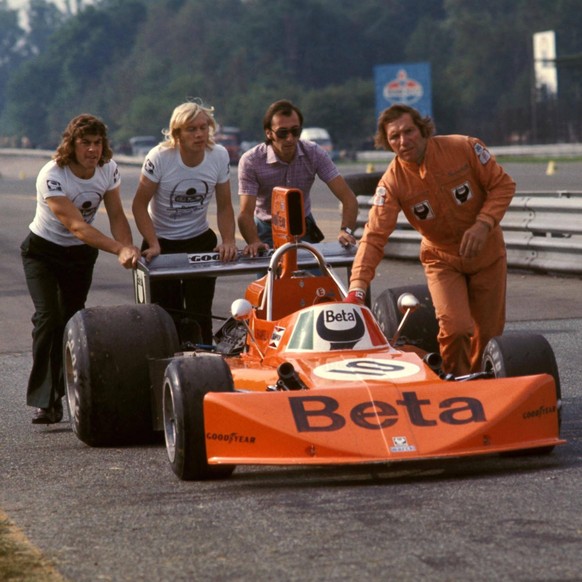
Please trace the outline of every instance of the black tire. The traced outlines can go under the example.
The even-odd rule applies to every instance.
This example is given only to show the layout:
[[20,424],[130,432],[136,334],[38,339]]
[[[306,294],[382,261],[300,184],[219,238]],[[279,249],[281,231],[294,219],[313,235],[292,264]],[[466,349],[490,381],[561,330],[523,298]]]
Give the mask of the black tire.
[[402,294],[407,292],[413,294],[419,301],[421,305],[415,312],[411,313],[402,332],[399,343],[404,343],[416,346],[427,352],[439,353],[439,347],[437,338],[439,329],[434,307],[427,285],[413,285],[404,287],[386,289],[374,300],[372,310],[385,336],[389,340],[393,337],[403,316],[398,307],[398,299]]
[[370,173],[359,173],[349,174],[344,177],[346,181],[356,196],[373,196],[377,186],[384,172],[372,172]]
[[146,443],[154,440],[148,360],[172,356],[178,348],[178,338],[175,326],[168,313],[156,304],[87,308],[76,313],[67,323],[64,340],[64,352],[66,395],[73,430],[79,439],[90,446],[115,446]]
[[[561,426],[561,387],[557,363],[551,346],[545,337],[539,334],[520,333],[494,337],[487,344],[484,351],[482,361],[482,370],[493,374],[495,378],[506,378],[546,373],[554,378],[556,389],[556,404],[558,411],[558,425]],[[553,450],[553,446],[520,451],[517,453],[523,455],[534,454],[548,454]]]
[[166,369],[163,387],[163,419],[167,453],[173,471],[182,480],[196,480],[219,479],[229,477],[235,469],[235,465],[208,465],[207,460],[203,407],[204,396],[210,392],[234,392],[234,386],[230,369],[222,358],[215,355],[202,355],[202,356],[178,358],[172,360]]

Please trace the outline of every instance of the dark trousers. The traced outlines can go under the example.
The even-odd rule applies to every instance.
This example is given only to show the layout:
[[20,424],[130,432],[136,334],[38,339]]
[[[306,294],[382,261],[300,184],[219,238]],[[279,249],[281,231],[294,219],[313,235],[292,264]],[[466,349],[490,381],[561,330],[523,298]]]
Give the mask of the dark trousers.
[[[216,277],[200,277],[194,279],[151,282],[151,290],[152,302],[160,305],[170,314],[176,323],[181,341],[192,340],[192,338],[183,335],[183,321],[188,318],[194,320],[200,327],[202,343],[211,345],[213,339],[212,306],[215,290]],[[205,233],[193,238],[181,240],[175,240],[158,238],[162,254],[183,253],[212,252],[218,242],[216,235],[212,229],[208,229]]]
[[63,247],[30,233],[21,245],[21,255],[28,288],[35,310],[33,317],[32,348],[33,362],[27,389],[27,404],[34,407],[47,408],[64,395],[63,350],[63,335],[66,322],[79,310],[84,308],[91,284],[94,265],[98,255],[98,250],[86,245],[79,245],[72,247]]

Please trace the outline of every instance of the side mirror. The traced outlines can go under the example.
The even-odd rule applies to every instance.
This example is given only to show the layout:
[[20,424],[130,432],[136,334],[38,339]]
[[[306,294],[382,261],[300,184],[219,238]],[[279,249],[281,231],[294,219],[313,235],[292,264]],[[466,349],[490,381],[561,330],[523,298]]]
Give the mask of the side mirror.
[[252,305],[247,299],[236,299],[231,306],[231,316],[237,321],[242,322],[255,346],[261,358],[264,359],[264,355],[261,350],[259,345],[249,325],[249,321],[252,310]]
[[234,319],[238,321],[245,321],[249,319],[250,314],[252,310],[252,305],[248,300],[244,299],[237,299],[232,303],[231,308],[231,314]]
[[413,294],[409,293],[404,293],[400,295],[397,301],[397,306],[401,313],[406,313],[407,311],[414,312],[420,305],[419,301]]
[[399,338],[409,316],[412,313],[421,305],[419,301],[412,293],[404,293],[398,297],[397,303],[398,309],[403,313],[403,317],[391,341],[392,345],[395,346]]

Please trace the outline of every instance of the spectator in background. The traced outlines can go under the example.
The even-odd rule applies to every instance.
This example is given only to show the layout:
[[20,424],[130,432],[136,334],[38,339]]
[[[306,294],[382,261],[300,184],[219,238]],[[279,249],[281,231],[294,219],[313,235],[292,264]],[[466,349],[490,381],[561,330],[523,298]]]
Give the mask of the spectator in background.
[[263,124],[266,140],[245,153],[239,162],[238,179],[238,192],[240,199],[240,210],[238,218],[239,229],[248,245],[246,252],[254,257],[261,248],[273,247],[271,228],[271,195],[274,187],[297,188],[303,190],[307,233],[303,239],[314,244],[324,239],[311,212],[312,203],[310,193],[316,175],[323,181],[342,204],[342,217],[338,237],[339,242],[344,245],[356,243],[353,233],[357,222],[358,206],[356,197],[326,152],[317,144],[299,139],[302,130],[303,116],[300,110],[289,101],[281,100],[270,105],[265,114]]
[[444,371],[459,376],[480,370],[482,353],[489,339],[503,332],[505,321],[506,279],[507,266],[505,245],[500,222],[515,193],[515,183],[496,161],[480,140],[462,135],[433,136],[434,127],[430,118],[421,116],[417,110],[404,105],[393,105],[380,115],[376,135],[376,145],[393,151],[396,155],[381,179],[375,193],[368,220],[353,265],[347,301],[363,303],[366,291],[384,254],[384,248],[396,225],[398,213],[402,210],[410,223],[422,236],[420,256],[439,323],[439,342]]
[[[139,249],[133,245],[131,231],[122,206],[120,195],[120,175],[108,142],[107,129],[103,122],[90,114],[82,114],[71,120],[65,130],[53,160],[47,163],[39,172],[36,184],[37,194],[36,214],[30,226],[30,232],[20,247],[27,284],[35,309],[33,317],[33,363],[27,390],[27,404],[36,408],[32,420],[33,424],[50,424],[60,422],[63,415],[62,398],[65,392],[62,356],[63,333],[66,323],[78,310],[83,309],[91,285],[94,266],[100,249],[117,255],[120,264],[126,268],[134,268],[140,256]],[[102,201],[109,219],[112,239],[91,225]]]

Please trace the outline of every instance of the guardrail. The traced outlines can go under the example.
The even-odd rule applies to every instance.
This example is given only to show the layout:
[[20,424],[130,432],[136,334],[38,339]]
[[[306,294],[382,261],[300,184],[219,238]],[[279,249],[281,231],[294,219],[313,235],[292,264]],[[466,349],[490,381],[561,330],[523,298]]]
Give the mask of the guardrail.
[[[582,275],[582,191],[565,191],[549,192],[525,191],[516,193],[501,223],[506,243],[509,266],[535,271]],[[412,228],[402,213],[398,217],[397,228],[390,237],[385,249],[385,256],[393,258],[418,259],[421,236]],[[359,209],[356,236],[361,237],[372,202],[373,194],[382,172],[366,173],[347,175],[346,180],[358,197]]]

